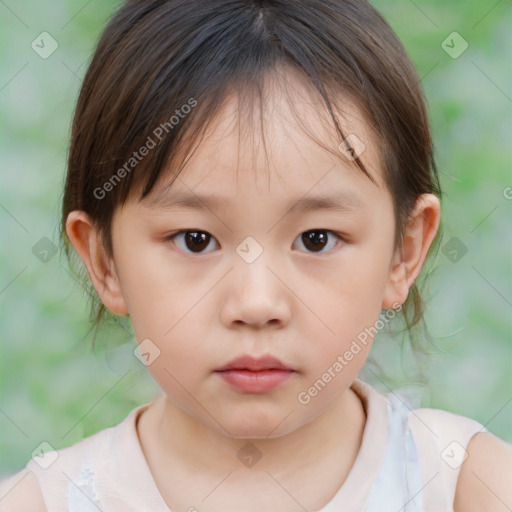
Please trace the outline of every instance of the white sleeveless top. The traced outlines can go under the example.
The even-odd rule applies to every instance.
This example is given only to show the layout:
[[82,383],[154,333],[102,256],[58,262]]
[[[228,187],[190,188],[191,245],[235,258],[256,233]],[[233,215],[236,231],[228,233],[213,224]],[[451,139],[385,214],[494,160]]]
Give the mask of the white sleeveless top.
[[[359,452],[346,480],[331,501],[317,512],[379,512],[388,511],[415,512],[452,512],[458,474],[466,455],[465,449],[471,437],[478,432],[487,432],[486,428],[474,420],[440,410],[426,408],[411,410],[407,402],[394,393],[383,395],[364,382],[356,380],[351,387],[361,400],[367,417]],[[48,512],[171,512],[158,490],[144,456],[137,433],[136,424],[138,417],[152,402],[136,407],[120,424],[101,431],[69,447],[45,454],[44,459],[48,461],[57,454],[58,458],[46,469],[33,458],[25,467],[37,476]]]

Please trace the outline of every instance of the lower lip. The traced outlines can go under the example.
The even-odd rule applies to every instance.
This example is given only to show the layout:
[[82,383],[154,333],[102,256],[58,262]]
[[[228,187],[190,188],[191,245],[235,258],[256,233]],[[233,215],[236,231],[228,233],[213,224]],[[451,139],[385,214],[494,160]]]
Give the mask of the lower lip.
[[265,393],[273,390],[279,387],[291,377],[293,371],[289,370],[273,369],[268,370],[255,371],[245,370],[230,370],[217,372],[228,384],[240,391],[248,393]]

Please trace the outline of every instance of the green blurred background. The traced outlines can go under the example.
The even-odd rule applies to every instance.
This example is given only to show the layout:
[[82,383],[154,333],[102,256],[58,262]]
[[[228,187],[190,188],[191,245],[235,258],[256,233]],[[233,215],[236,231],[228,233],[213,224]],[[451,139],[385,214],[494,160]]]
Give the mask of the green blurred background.
[[[133,356],[135,342],[129,328],[107,328],[92,350],[87,296],[68,272],[64,255],[51,249],[59,244],[57,235],[70,125],[81,81],[101,31],[120,1],[4,1],[0,5],[3,62],[0,87],[2,186],[0,216],[2,238],[0,296],[2,310],[1,325],[0,478],[22,468],[43,440],[58,449],[120,421],[136,406],[153,398],[159,390],[144,366]],[[442,1],[376,0],[372,3],[381,11],[402,40],[417,67],[427,97],[444,195],[443,212],[444,236],[428,286],[427,321],[436,345],[429,357],[428,382],[422,404],[474,418],[498,436],[512,442],[512,277],[511,260],[512,156],[511,4],[507,1]],[[373,356],[387,376],[377,378],[370,367],[362,375],[383,392],[412,384],[407,377],[408,356],[401,362],[398,342],[383,335],[376,339]],[[30,45],[42,32],[48,32],[59,46],[49,57],[43,59]],[[442,49],[460,50],[463,42],[448,35],[458,32],[469,46],[457,59]]]

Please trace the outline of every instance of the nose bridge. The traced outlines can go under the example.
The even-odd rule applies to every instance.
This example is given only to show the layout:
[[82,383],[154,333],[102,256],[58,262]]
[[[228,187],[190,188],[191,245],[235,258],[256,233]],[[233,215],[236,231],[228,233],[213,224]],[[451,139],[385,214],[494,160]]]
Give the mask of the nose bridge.
[[249,235],[237,246],[233,261],[234,267],[231,273],[227,304],[225,311],[225,320],[231,323],[236,322],[256,325],[260,326],[270,322],[288,323],[290,306],[286,288],[276,276],[279,266],[279,260],[274,253],[268,250],[253,237]]
[[248,236],[236,247],[236,257],[234,260],[234,278],[238,284],[237,288],[241,291],[246,291],[250,293],[258,293],[261,295],[267,295],[275,293],[276,283],[276,278],[269,269],[268,266],[272,265],[271,260],[273,260],[273,266],[278,264],[276,257],[272,255],[269,249],[264,247],[263,243],[261,244],[252,236]]

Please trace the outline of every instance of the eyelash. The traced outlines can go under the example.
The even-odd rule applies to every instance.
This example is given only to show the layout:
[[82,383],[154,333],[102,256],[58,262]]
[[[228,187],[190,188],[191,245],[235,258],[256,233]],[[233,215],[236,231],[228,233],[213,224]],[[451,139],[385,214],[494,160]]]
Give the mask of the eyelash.
[[[324,232],[334,236],[339,241],[331,250],[339,244],[339,242],[345,242],[344,238],[339,234],[331,230],[319,228],[307,230],[301,233],[298,238],[302,241],[301,236],[306,233]],[[209,235],[211,237],[210,241],[216,239],[206,231],[199,230],[189,229],[187,230],[182,230],[171,234],[165,237],[165,241],[172,241],[180,235],[188,233],[201,233]],[[205,252],[203,251],[196,252],[187,250],[179,249],[187,254],[192,255],[208,254],[210,251]],[[311,254],[324,254],[331,251],[305,251]],[[209,242],[207,247],[211,244]]]

